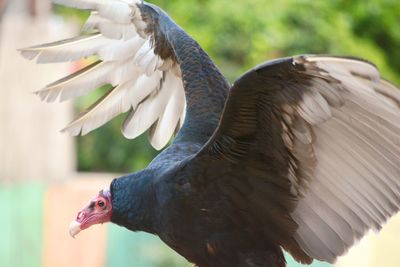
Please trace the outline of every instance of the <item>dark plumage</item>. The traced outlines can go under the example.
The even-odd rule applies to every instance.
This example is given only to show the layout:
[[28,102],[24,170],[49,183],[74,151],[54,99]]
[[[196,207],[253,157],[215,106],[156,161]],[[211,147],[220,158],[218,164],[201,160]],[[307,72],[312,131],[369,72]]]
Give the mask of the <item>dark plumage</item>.
[[80,95],[103,84],[110,83],[115,87],[85,114],[65,129],[72,134],[86,134],[121,113],[130,112],[123,126],[123,134],[131,139],[149,129],[149,138],[154,147],[161,148],[166,145],[171,135],[181,127],[172,144],[155,158],[145,170],[113,180],[109,190],[103,190],[78,216],[69,229],[72,235],[96,223],[110,221],[134,231],[145,231],[159,236],[167,244],[190,261],[201,267],[218,266],[286,266],[281,247],[288,251],[301,263],[310,263],[314,259],[332,262],[363,236],[368,229],[379,229],[382,223],[399,210],[400,198],[400,148],[398,144],[400,128],[400,94],[393,85],[380,79],[379,73],[371,63],[353,58],[307,55],[280,59],[264,63],[247,72],[231,86],[201,47],[156,6],[136,0],[57,0],[58,3],[93,11],[84,29],[99,31],[93,35],[21,50],[23,55],[31,59],[37,57],[39,62],[67,61],[94,54],[99,56],[100,62],[37,92],[45,100],[66,99]]

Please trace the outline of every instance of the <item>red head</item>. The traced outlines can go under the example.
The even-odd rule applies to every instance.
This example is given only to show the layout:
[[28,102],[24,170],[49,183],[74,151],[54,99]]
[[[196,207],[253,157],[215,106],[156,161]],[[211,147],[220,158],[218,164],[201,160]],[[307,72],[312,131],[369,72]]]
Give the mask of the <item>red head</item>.
[[112,212],[112,208],[111,195],[109,189],[105,189],[100,191],[98,195],[89,202],[78,214],[75,220],[71,223],[69,228],[69,232],[72,237],[75,237],[80,231],[85,229],[95,224],[104,223],[110,221]]

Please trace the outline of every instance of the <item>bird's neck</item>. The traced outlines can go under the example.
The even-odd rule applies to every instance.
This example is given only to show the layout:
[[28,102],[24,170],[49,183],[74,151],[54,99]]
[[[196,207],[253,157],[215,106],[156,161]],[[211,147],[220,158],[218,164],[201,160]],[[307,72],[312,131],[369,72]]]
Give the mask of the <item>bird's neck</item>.
[[142,175],[143,171],[141,172],[132,174],[122,177],[113,180],[111,184],[111,192],[113,207],[111,222],[127,228],[133,231],[143,231],[153,233],[156,231],[158,223],[158,219],[156,215],[157,207],[157,203],[151,182],[151,178],[146,175]]
[[230,86],[228,82],[211,59],[198,43],[179,27],[169,26],[174,23],[165,17],[162,26],[167,34],[167,38],[172,47],[175,52],[177,61],[179,62],[182,75],[183,84],[185,88],[187,105],[186,110],[185,126],[181,128],[180,132],[176,138],[176,141],[197,141],[203,143],[207,141],[217,127],[223,110]]

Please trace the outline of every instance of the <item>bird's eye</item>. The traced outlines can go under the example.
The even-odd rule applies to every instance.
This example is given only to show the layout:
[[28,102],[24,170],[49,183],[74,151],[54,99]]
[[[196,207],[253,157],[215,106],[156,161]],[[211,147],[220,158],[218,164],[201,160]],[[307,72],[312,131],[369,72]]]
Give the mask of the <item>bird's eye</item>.
[[100,207],[104,207],[105,204],[104,201],[100,200],[97,202],[97,205]]

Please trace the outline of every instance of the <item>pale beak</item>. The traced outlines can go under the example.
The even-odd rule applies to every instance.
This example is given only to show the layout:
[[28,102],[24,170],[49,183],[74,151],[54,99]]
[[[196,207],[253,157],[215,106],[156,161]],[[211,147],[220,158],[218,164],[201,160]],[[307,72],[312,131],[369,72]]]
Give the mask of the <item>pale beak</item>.
[[75,221],[72,221],[69,227],[69,233],[71,236],[71,237],[75,238],[75,237],[81,230],[81,223],[78,222],[74,220]]

